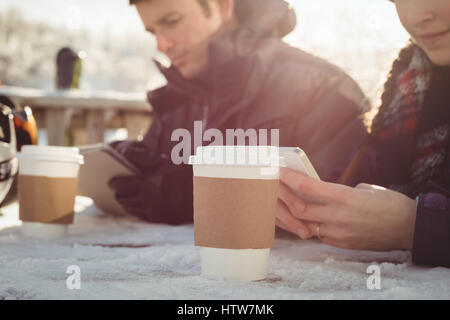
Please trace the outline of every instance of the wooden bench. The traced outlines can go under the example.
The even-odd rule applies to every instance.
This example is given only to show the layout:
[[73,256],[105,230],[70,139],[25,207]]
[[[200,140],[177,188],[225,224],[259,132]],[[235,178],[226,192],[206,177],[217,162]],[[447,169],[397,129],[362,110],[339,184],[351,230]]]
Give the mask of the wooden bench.
[[152,117],[152,109],[146,99],[145,93],[97,92],[91,92],[79,90],[56,90],[52,91],[6,86],[0,86],[0,95],[4,95],[23,106],[27,105],[31,107],[39,129],[47,128],[48,145],[78,145],[103,142],[105,130],[109,128],[126,128],[128,132],[128,138],[136,138],[147,130],[151,123]]

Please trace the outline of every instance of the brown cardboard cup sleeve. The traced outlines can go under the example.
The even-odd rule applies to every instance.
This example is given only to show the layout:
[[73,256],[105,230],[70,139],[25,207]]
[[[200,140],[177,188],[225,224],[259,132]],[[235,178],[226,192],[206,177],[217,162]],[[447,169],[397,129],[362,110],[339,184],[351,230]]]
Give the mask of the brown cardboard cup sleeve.
[[18,186],[19,210],[19,216],[20,220],[28,222],[53,223],[58,224],[72,224],[74,219],[74,210],[75,198],[77,191],[77,186],[78,178],[74,177],[66,178],[61,178],[25,175],[19,175]]
[[279,180],[221,178],[194,176],[194,233],[195,245],[207,247],[235,249],[260,249],[272,247],[274,240],[276,206]]

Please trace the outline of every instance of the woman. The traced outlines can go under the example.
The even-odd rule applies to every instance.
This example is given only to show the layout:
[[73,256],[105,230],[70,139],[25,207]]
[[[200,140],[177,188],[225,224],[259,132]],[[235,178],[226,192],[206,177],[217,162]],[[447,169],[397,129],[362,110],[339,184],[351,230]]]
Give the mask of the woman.
[[[354,185],[358,182],[366,182],[353,188],[344,185],[321,182],[286,169],[282,169],[277,214],[277,225],[306,239],[314,236],[331,245],[343,248],[373,250],[412,250],[412,262],[425,265],[450,267],[450,0],[394,0],[401,23],[411,35],[412,42],[401,51],[398,59],[394,62],[390,76],[385,86],[380,109],[372,124],[371,132],[366,142],[360,149],[341,180],[343,184]],[[325,204],[319,205],[305,203],[293,193],[292,188],[320,199]],[[390,188],[386,189],[375,185],[380,185]]]

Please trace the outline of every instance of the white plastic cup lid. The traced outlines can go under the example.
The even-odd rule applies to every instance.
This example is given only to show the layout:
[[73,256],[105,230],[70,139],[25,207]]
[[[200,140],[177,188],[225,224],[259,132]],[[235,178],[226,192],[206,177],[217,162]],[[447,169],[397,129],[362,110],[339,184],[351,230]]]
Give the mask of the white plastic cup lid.
[[195,155],[189,157],[189,165],[214,165],[237,166],[256,166],[279,167],[280,165],[279,147],[273,146],[249,146],[219,145],[221,146],[214,145],[212,146],[199,146]]
[[18,159],[28,159],[48,161],[69,162],[75,162],[79,164],[84,164],[84,159],[83,155],[79,154],[79,148],[73,147],[47,146],[25,145],[18,154]]

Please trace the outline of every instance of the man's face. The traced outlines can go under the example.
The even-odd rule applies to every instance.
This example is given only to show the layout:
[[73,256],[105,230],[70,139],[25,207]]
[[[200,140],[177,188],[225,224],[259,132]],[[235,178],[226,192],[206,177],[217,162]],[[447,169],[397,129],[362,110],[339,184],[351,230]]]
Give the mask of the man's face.
[[208,62],[208,45],[211,39],[224,24],[219,6],[218,1],[209,1],[212,12],[208,16],[197,0],[143,0],[136,3],[136,7],[146,29],[153,34],[156,38],[159,51],[165,54],[171,61],[173,66],[186,78],[193,78],[206,69]]
[[425,51],[432,62],[437,65],[444,66],[450,66],[450,0],[394,0],[397,8],[398,14],[403,25],[411,35],[418,45]]

